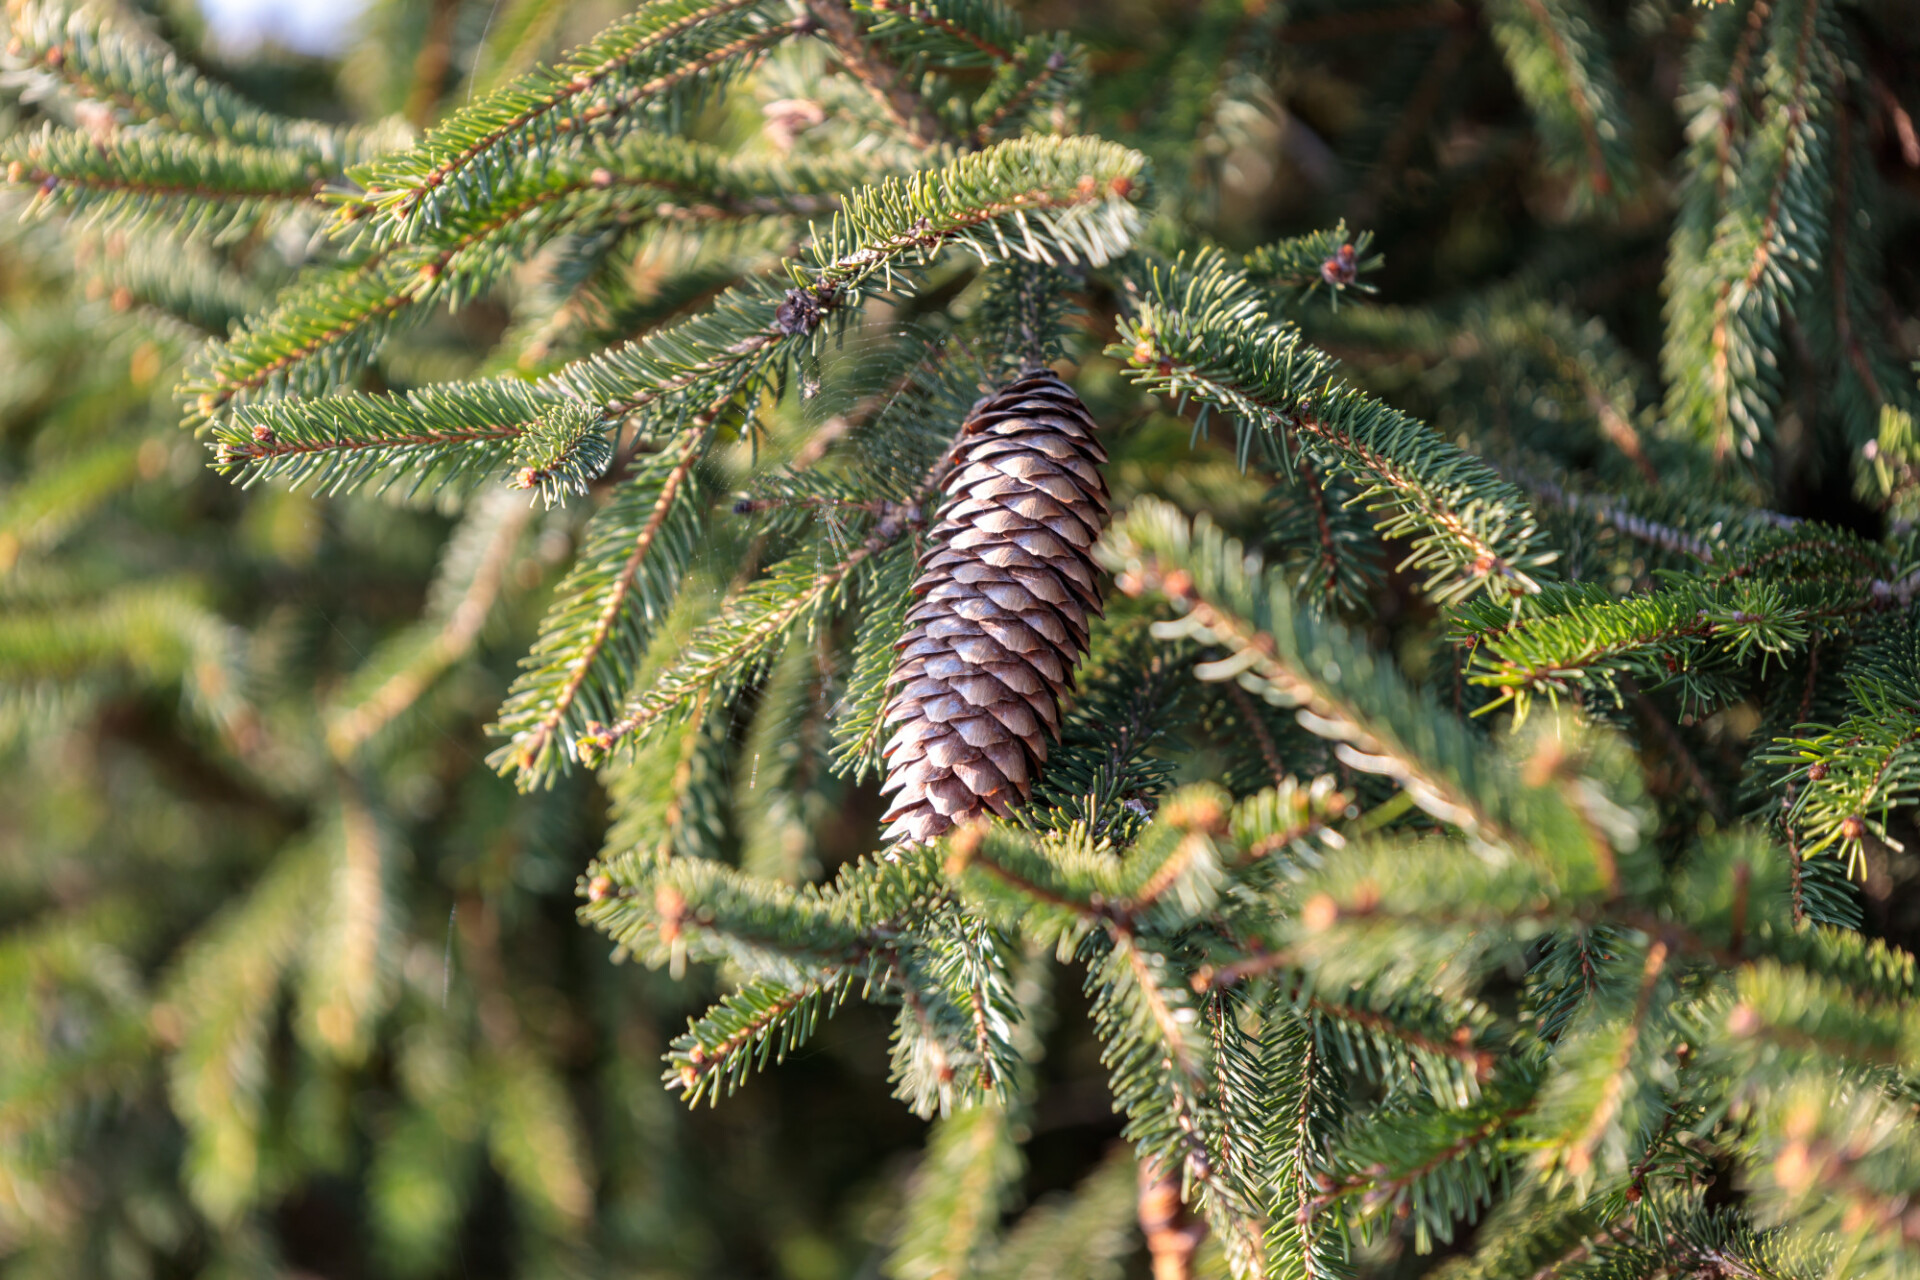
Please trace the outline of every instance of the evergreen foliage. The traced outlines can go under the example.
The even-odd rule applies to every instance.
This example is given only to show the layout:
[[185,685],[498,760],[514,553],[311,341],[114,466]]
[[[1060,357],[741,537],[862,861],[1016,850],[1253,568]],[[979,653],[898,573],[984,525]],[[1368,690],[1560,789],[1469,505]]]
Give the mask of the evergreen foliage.
[[[1059,4],[1060,33],[1001,0],[638,0],[630,6],[377,0],[346,62],[230,65],[183,6],[7,0],[0,157],[0,1265],[18,1276],[886,1275],[900,1280],[1158,1277],[1908,1277],[1920,1275],[1920,862],[1920,590],[1916,218],[1920,27],[1901,0],[1657,2]],[[1066,508],[988,476],[1021,518],[1097,537],[1091,494],[1111,491],[1114,522],[1087,551],[1112,588],[1047,618],[1073,635],[1057,734],[1008,728],[992,809],[923,844],[882,836],[890,695],[919,625],[963,618],[978,576],[916,610],[934,544],[1007,531],[1007,511],[945,501],[962,437],[1042,362],[1100,429]]]

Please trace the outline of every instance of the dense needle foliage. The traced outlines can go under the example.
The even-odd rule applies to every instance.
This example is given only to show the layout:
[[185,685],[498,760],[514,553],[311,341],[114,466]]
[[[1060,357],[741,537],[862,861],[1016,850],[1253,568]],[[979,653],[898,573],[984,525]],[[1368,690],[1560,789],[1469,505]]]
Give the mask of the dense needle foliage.
[[[643,0],[375,0],[339,62],[223,55],[182,0],[7,0],[0,143],[0,1264],[10,1276],[979,1276],[1920,1277],[1920,1015],[1913,807],[1920,799],[1920,381],[1920,19],[1909,0],[1206,0]],[[1101,428],[1115,520],[1091,553],[1112,582],[1061,730],[1025,808],[917,847],[880,841],[888,679],[960,423],[1037,357],[1071,383]]]

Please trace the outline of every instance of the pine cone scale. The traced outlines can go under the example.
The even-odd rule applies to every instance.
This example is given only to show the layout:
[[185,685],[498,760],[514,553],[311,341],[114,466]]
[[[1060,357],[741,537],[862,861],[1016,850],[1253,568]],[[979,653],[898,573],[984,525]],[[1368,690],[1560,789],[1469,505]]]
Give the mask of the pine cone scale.
[[1096,426],[1070,388],[1049,372],[1032,373],[976,406],[952,455],[945,506],[933,531],[897,655],[885,721],[896,728],[884,751],[890,773],[883,792],[897,795],[887,814],[889,840],[928,841],[955,824],[990,812],[1005,817],[1027,800],[1061,724],[1060,701],[1073,688],[1072,671],[1089,644],[1089,619],[1102,611],[1098,583],[1089,554],[1106,521],[1110,501],[1098,468],[1108,457],[1095,438]]

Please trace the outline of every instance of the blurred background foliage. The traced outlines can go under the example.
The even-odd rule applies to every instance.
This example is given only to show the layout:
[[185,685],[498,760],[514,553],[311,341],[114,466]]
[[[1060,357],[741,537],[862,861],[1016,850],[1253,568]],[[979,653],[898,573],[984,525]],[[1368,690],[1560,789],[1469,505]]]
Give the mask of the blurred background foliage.
[[[483,763],[492,719],[579,531],[577,514],[491,501],[461,520],[373,499],[231,487],[180,423],[174,389],[186,358],[301,269],[307,225],[245,249],[247,271],[220,270],[109,232],[70,237],[11,202],[0,224],[0,1259],[10,1277],[778,1275],[796,1280],[878,1274],[926,1129],[889,1095],[886,1014],[853,1003],[780,1072],[759,1076],[723,1109],[686,1112],[659,1084],[663,1046],[720,991],[713,979],[610,963],[606,941],[577,923],[578,875],[605,838],[607,799],[590,776],[522,796]],[[1654,0],[1602,3],[1633,138],[1631,195],[1603,225],[1579,219],[1577,183],[1542,159],[1536,124],[1502,55],[1494,5],[1234,0],[1039,0],[1021,7],[1031,30],[1070,29],[1093,53],[1087,130],[1129,142],[1155,159],[1159,195],[1231,248],[1335,223],[1372,228],[1386,262],[1370,279],[1390,307],[1314,311],[1309,329],[1375,390],[1446,431],[1493,418],[1516,440],[1594,415],[1629,432],[1661,347],[1660,283],[1675,195],[1663,178],[1685,141],[1672,107],[1694,14]],[[417,125],[592,34],[622,10],[599,0],[372,0],[334,57],[222,45],[198,11],[178,0],[141,11],[166,39],[270,109],[340,120],[401,116]],[[1118,1131],[1074,981],[1058,983],[1022,1192],[1029,1204],[1090,1177],[1114,1189],[1077,1202],[1108,1217],[1087,1274],[1141,1273],[1130,1182],[1111,1171]],[[1115,439],[1115,489],[1172,492],[1234,529],[1258,528],[1264,490],[1213,445],[1189,455],[1186,428],[1085,353],[1077,383]],[[514,297],[549,286],[536,260],[500,293],[409,334],[378,372],[389,387],[553,358],[511,330]],[[720,815],[728,853],[810,879],[871,848],[879,806],[870,791],[848,788],[806,812]],[[1774,445],[1777,509],[1879,532],[1789,399]],[[1888,245],[1915,243],[1920,154],[1897,98],[1868,119]],[[671,243],[636,256],[619,324],[683,310]],[[1415,658],[1430,633],[1415,592],[1393,577],[1376,585],[1376,637]],[[1868,889],[1876,930],[1913,944],[1912,868],[1893,862]],[[1920,57],[1920,26],[1887,5],[1867,52],[1891,68]],[[1883,273],[1906,318],[1920,295],[1920,256],[1892,253]],[[11,70],[0,130],[47,109]],[[1623,353],[1608,365],[1577,340],[1583,317],[1600,317]],[[775,768],[773,743],[705,756],[713,768]],[[793,122],[786,110],[705,121],[714,137]],[[1514,282],[1559,302],[1505,305]]]

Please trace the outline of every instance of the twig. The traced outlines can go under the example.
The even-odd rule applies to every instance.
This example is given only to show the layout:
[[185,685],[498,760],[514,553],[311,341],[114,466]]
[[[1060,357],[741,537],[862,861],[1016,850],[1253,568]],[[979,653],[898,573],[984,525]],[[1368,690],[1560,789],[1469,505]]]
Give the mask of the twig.
[[1140,1187],[1138,1201],[1138,1218],[1151,1255],[1154,1280],[1191,1280],[1193,1256],[1207,1233],[1206,1222],[1192,1218],[1181,1198],[1181,1180],[1178,1173],[1166,1173],[1148,1162],[1140,1165]]
[[808,10],[833,46],[844,68],[866,86],[915,145],[926,150],[947,139],[946,130],[918,93],[908,86],[900,70],[874,53],[845,0],[808,0]]

